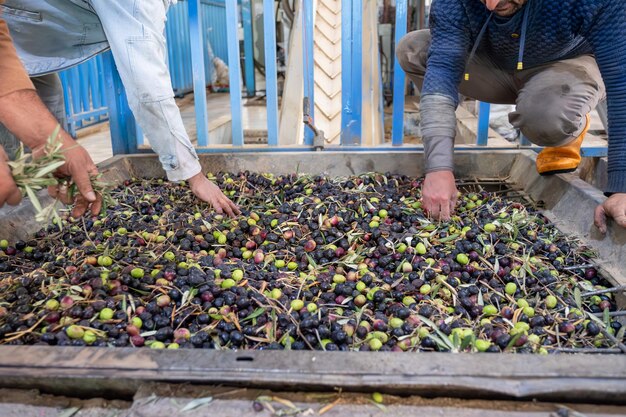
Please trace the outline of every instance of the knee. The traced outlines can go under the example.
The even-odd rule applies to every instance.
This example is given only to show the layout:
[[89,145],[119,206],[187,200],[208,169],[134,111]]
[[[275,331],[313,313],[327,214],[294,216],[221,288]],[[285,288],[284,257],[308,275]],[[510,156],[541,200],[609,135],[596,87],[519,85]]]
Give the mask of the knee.
[[516,111],[510,114],[509,118],[512,125],[517,128],[533,143],[537,145],[546,147],[561,146],[569,142],[579,128],[581,118],[574,115],[567,115],[565,111],[561,106],[555,105],[544,106],[540,105],[541,101],[537,100],[534,104],[524,105],[518,103]]
[[416,73],[421,74],[425,73],[428,56],[428,52],[431,42],[430,30],[418,30],[406,34],[400,41],[396,47],[396,56],[400,65],[405,72],[410,73]]

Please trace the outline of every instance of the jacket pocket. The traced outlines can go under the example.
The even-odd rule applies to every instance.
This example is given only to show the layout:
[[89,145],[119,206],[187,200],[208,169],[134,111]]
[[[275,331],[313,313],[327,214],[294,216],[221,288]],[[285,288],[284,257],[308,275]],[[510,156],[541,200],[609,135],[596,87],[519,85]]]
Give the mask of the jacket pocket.
[[37,22],[42,22],[42,14],[38,12],[35,12],[17,8],[5,5],[0,5],[0,16],[3,14],[12,16],[14,18]]
[[159,40],[150,37],[138,38],[131,38],[126,41],[127,45],[129,64],[133,81],[131,89],[141,103],[146,103],[159,101],[168,98],[173,97],[173,92],[168,69],[165,62],[165,44]]

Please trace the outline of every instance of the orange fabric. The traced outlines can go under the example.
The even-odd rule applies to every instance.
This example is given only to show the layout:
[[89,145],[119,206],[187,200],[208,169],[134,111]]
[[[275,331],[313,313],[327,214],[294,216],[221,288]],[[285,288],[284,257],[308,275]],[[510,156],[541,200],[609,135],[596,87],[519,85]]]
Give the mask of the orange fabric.
[[[5,21],[1,19],[0,14],[0,97],[7,95],[16,91],[28,89],[33,91],[35,88],[28,75],[18,56],[9,33],[8,27]],[[0,4],[4,1],[0,0]]]

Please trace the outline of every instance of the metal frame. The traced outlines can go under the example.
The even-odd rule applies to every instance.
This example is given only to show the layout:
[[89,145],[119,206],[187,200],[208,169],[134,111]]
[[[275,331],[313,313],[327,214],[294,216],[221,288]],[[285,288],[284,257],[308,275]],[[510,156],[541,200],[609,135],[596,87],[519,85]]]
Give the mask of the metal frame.
[[247,95],[249,97],[255,96],[256,92],[255,67],[254,63],[253,36],[253,26],[251,4],[251,0],[241,0],[241,5],[242,21],[244,32],[244,54],[245,60],[244,64],[245,72],[245,83]]
[[78,129],[108,120],[108,115],[109,111],[105,94],[103,74],[104,69],[103,64],[103,57],[99,55],[87,61],[82,64],[59,73],[64,92],[64,104],[66,112],[67,129],[70,134],[75,137]]
[[[202,32],[201,0],[188,0],[189,25],[189,29],[191,41],[191,56],[193,75],[194,104],[196,117],[196,127],[199,147],[208,145],[208,122],[206,96],[205,64],[204,59],[204,42]],[[229,57],[229,62],[233,60]]]
[[[313,51],[314,45],[313,36],[314,32],[313,27],[313,0],[303,0],[302,3],[303,10],[302,14],[303,22],[303,36],[302,40],[303,44],[303,90],[304,98],[308,99],[310,106],[308,115],[312,124],[314,124],[315,118],[314,91],[314,68]],[[314,132],[310,129],[304,129],[304,146],[313,146]],[[350,0],[342,0],[342,9],[345,1]],[[343,77],[342,84],[343,86]]]
[[402,145],[404,134],[405,79],[405,74],[395,56],[395,48],[406,33],[407,27],[407,0],[396,0],[396,20],[395,31],[394,54],[393,92],[392,145],[397,146]]
[[361,135],[362,123],[361,119],[362,107],[362,74],[361,69],[363,61],[362,52],[362,28],[363,0],[342,0],[342,99],[341,132],[340,139],[343,146],[361,145]]
[[[125,348],[91,348],[2,345],[0,349],[0,387],[32,388],[66,394],[79,392],[84,395],[123,393],[132,395],[139,384],[154,381],[234,385],[264,388],[333,390],[338,387],[348,391],[374,390],[388,393],[446,397],[540,399],[558,401],[589,401],[622,404],[626,402],[626,355],[528,355],[371,352],[251,351],[179,350],[175,351]],[[614,226],[603,240],[588,232],[595,206],[603,200],[602,193],[571,174],[542,177],[532,169],[535,155],[531,152],[477,150],[455,154],[458,175],[482,178],[508,178],[512,185],[526,191],[534,201],[544,200],[546,209],[543,213],[565,233],[578,235],[590,248],[598,251],[602,273],[615,285],[626,284],[626,271],[622,268],[626,257],[626,230]],[[355,154],[350,147],[339,152],[298,152],[285,159],[280,153],[260,154],[254,152],[201,155],[200,162],[205,169],[214,172],[221,170],[236,172],[254,166],[257,170],[277,174],[294,172],[297,166],[305,173],[338,176],[360,174],[376,169],[414,176],[423,174],[424,164],[418,153],[399,150],[392,155],[387,151]],[[132,177],[152,178],[164,175],[156,155],[116,156],[100,165],[104,180],[118,185]],[[10,235],[13,240],[40,228],[34,219],[32,203],[26,202],[0,216],[0,238]]]
[[[243,144],[241,72],[239,57],[239,41],[237,35],[239,16],[236,0],[225,0],[226,12],[230,85],[230,98],[232,117],[232,146],[212,146],[208,142],[208,119],[205,100],[195,100],[199,153],[232,152],[248,151],[262,152],[266,149],[281,152],[318,149],[313,147],[313,131],[305,129],[304,144],[293,147],[281,147],[278,141],[278,121],[276,66],[276,45],[273,1],[264,0],[264,29],[267,76],[268,148]],[[416,146],[407,147],[403,145],[404,119],[404,95],[405,75],[396,59],[394,63],[394,92],[391,146],[361,147],[362,67],[362,0],[342,0],[342,89],[341,146],[349,146],[351,151],[423,150]],[[313,0],[303,0],[304,33],[303,38],[303,82],[304,96],[309,99],[312,123],[314,121],[313,24]],[[194,90],[198,97],[204,97],[205,74],[201,60],[202,39],[201,34],[200,0],[190,0],[189,15],[194,75]],[[112,123],[112,137],[115,155],[136,150],[136,144],[121,144],[125,141],[137,141],[138,135],[119,136],[125,131],[113,126],[131,124],[132,115],[123,103],[123,96],[119,96],[115,104],[115,111],[111,111],[112,118],[125,121]],[[251,26],[252,18],[248,0],[242,0],[242,19],[244,30],[244,40],[247,95],[252,94],[253,82],[250,76],[255,73],[248,68],[251,62]],[[480,149],[488,146],[489,115],[489,103],[479,103],[477,145]],[[396,0],[396,45],[407,32],[408,0]],[[583,147],[583,156],[594,157],[607,156],[608,147]],[[489,149],[527,149],[537,151],[543,148],[532,145],[526,138],[522,138],[521,144]],[[471,147],[462,147],[458,149],[471,149]]]
[[128,104],[126,93],[122,83],[121,79],[111,52],[109,51],[103,54],[105,89],[109,106],[112,149],[114,155],[121,154],[137,153],[139,148],[137,146],[138,138],[142,136],[138,133],[138,126]]
[[276,26],[274,8],[274,0],[263,0],[263,11],[264,33],[265,42],[275,47],[265,48],[266,95],[268,146],[278,146],[278,104],[277,69],[276,46]]
[[[229,71],[229,79],[230,99],[232,118],[232,140],[233,146],[243,146],[242,110],[242,103],[240,78],[239,43],[237,34],[238,28],[238,23],[237,0],[226,0],[226,12],[228,43]],[[208,131],[198,131],[198,141],[201,135],[205,135],[208,137]],[[209,118],[206,112],[199,116],[204,119]]]

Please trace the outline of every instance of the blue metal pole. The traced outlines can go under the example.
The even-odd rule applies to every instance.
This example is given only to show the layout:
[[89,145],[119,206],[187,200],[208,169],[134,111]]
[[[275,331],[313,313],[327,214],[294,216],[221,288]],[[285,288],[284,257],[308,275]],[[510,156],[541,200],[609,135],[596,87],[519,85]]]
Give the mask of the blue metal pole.
[[[405,78],[405,74],[400,65],[397,59],[394,58],[393,91],[393,104],[392,127],[392,145],[399,146],[403,144],[404,128],[404,110],[405,98],[404,94]],[[395,40],[394,47],[398,45],[403,36],[406,34],[407,26],[407,0],[396,0]]]
[[98,64],[97,56],[89,61],[89,87],[91,104],[91,108],[93,109],[101,107],[101,91],[98,84],[98,80],[99,76],[98,71]]
[[[313,50],[314,46],[313,37],[313,4],[312,0],[303,0],[303,70],[304,92],[304,97],[308,97],[310,105],[310,116],[313,121],[315,120],[314,81],[314,65]],[[314,135],[311,129],[305,127],[304,136],[304,143],[307,145],[312,145]]]
[[362,44],[363,34],[363,0],[353,0],[352,3],[352,63],[352,89],[353,111],[352,121],[349,128],[350,133],[347,143],[342,143],[345,145],[360,145],[362,133],[362,86],[363,48]]
[[70,98],[71,91],[69,85],[68,79],[68,75],[66,71],[59,72],[59,74],[62,84],[64,92],[64,103],[66,118],[67,125],[64,127],[72,137],[76,138],[76,127],[75,122],[74,113],[72,109]]
[[233,145],[238,146],[243,146],[242,107],[242,92],[240,82],[241,72],[239,58],[239,42],[237,34],[238,27],[237,4],[237,0],[226,0],[227,40],[228,46],[230,97],[232,120],[232,137]]
[[489,117],[490,113],[490,103],[480,102],[479,101],[478,120],[477,145],[482,146],[486,146],[488,143]]
[[202,29],[201,8],[201,0],[189,0],[188,5],[190,39],[193,75],[194,97],[194,102],[196,121],[196,127],[198,142],[199,146],[208,146],[208,118],[206,98],[206,84],[204,54],[204,45]]
[[277,89],[276,44],[274,9],[274,0],[263,0],[264,12],[263,18],[264,22],[265,67],[267,103],[266,101],[267,117],[268,145],[273,146],[278,146],[278,104]]
[[[246,91],[248,97],[254,97],[256,92],[255,83],[254,57],[253,44],[253,32],[252,19],[251,0],[241,0],[241,5],[242,21],[244,32],[245,80]],[[273,17],[271,22],[274,22]]]
[[[79,71],[77,67],[72,68],[68,69],[70,88],[72,92],[71,96],[72,106],[74,113],[82,113],[83,110],[81,105],[80,98],[80,78]],[[76,127],[78,128],[82,127],[82,123],[81,119],[76,119]]]
[[89,60],[81,65],[77,66],[79,81],[80,88],[79,89],[81,112],[86,112],[90,110],[89,81]]
[[353,36],[352,25],[352,9],[351,0],[342,0],[342,88],[342,103],[341,126],[341,145],[351,144],[350,135],[350,129],[353,119],[353,100],[352,75],[353,71],[352,66],[352,40]]
[[105,91],[107,102],[109,106],[109,113],[110,127],[113,155],[137,153],[137,125],[133,115],[129,107],[125,91],[111,52],[106,52],[103,56],[103,66],[105,82]]

